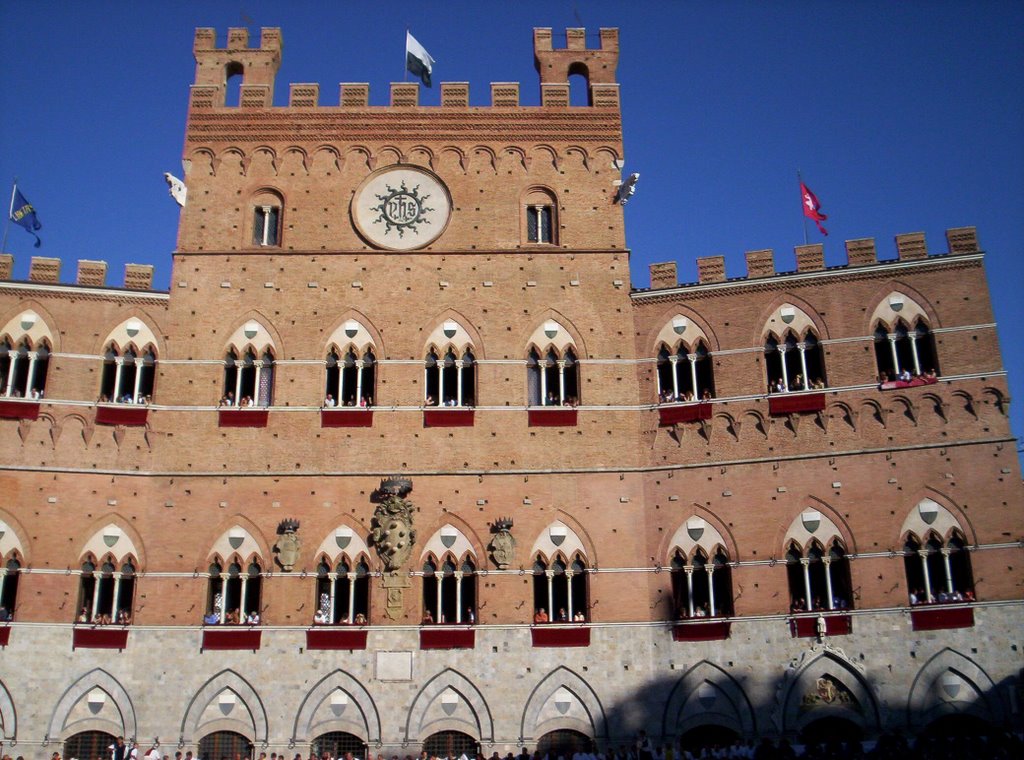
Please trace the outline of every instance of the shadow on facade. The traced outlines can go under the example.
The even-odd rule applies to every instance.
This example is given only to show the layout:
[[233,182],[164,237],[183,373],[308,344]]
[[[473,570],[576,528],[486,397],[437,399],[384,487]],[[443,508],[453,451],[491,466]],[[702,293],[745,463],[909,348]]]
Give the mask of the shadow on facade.
[[[642,689],[606,707],[607,748],[631,751],[641,730],[646,730],[655,746],[673,747],[677,759],[681,748],[698,756],[701,748],[727,748],[739,742],[758,749],[755,758],[788,757],[790,746],[810,757],[856,757],[867,751],[874,757],[1024,757],[1020,706],[1024,671],[995,683],[975,661],[946,647],[924,663],[910,685],[875,681],[865,668],[828,644],[814,643],[788,665],[774,682],[740,674],[742,662],[730,663],[728,669],[706,659],[673,671],[672,675],[647,682]],[[726,753],[706,757],[747,757],[751,754]]]

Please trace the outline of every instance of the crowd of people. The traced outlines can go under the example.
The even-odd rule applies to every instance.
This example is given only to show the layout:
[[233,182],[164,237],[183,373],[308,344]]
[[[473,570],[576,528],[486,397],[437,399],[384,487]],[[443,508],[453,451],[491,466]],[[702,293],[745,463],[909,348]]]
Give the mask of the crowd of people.
[[252,396],[244,395],[236,401],[233,391],[229,391],[220,399],[219,406],[224,407],[233,407],[244,408],[256,406],[258,405]]
[[792,614],[803,613],[810,611],[818,612],[835,610],[836,611],[849,609],[848,601],[838,596],[833,597],[831,609],[819,596],[814,596],[809,610],[805,597],[800,597],[794,598],[791,604],[790,611]]
[[824,390],[826,387],[824,381],[818,376],[808,383],[801,374],[798,374],[787,383],[782,377],[769,383],[768,388],[768,394],[814,390]]
[[659,393],[659,403],[692,402],[698,401],[705,402],[710,402],[713,398],[710,389],[705,388],[699,397],[694,392],[689,390],[676,393],[670,390],[664,390]]
[[262,621],[259,612],[255,610],[246,614],[236,608],[225,612],[223,623],[221,621],[219,612],[216,608],[208,614],[204,615],[203,620],[203,625],[246,625],[251,626],[260,625]]
[[128,404],[149,405],[153,402],[151,395],[144,395],[140,393],[136,396],[130,393],[127,393],[121,396],[110,397],[106,394],[102,394],[99,398],[99,403],[111,403]]
[[[975,732],[924,732],[916,738],[889,731],[873,741],[846,741],[839,738],[801,743],[787,739],[737,740],[731,743],[709,744],[701,747],[681,745],[654,745],[642,731],[633,746],[621,745],[598,752],[579,749],[575,751],[529,752],[524,747],[518,755],[509,752],[503,757],[496,751],[488,758],[480,753],[433,753],[423,750],[415,757],[408,753],[401,760],[798,760],[955,760],[975,756],[989,760],[1010,760],[1024,756],[1024,736],[1019,732],[991,731],[984,730]],[[156,744],[143,754],[135,742],[126,742],[122,736],[93,760],[171,760],[171,755],[162,753]],[[330,751],[317,751],[312,747],[305,760],[363,760],[353,752],[338,753],[337,759]],[[252,760],[250,755],[237,754],[201,759],[192,752],[177,750],[173,760]],[[388,760],[384,753],[366,753],[366,760]],[[269,760],[288,760],[286,754],[273,752]],[[5,753],[0,760],[25,760],[24,756],[12,757]],[[53,752],[49,760],[62,760],[61,752]],[[303,760],[303,754],[297,751],[291,760]],[[268,760],[267,752],[261,752],[257,760]],[[400,760],[396,753],[389,760]]]
[[[27,397],[34,400],[38,400],[44,398],[44,391],[34,387],[29,393]],[[26,397],[20,389],[15,388],[10,394],[9,397],[18,399]],[[4,389],[0,389],[0,395],[4,395]]]
[[563,623],[573,622],[586,623],[586,618],[585,614],[582,610],[578,610],[570,617],[565,608],[559,608],[558,612],[553,619],[549,616],[545,608],[538,608],[534,616],[534,624]]
[[373,406],[373,399],[369,396],[361,396],[357,403],[355,398],[352,397],[342,403],[335,399],[332,394],[328,393],[325,398],[323,404],[323,408],[352,407],[369,408]]
[[86,624],[95,626],[114,625],[131,625],[132,619],[130,610],[124,609],[119,610],[112,614],[108,613],[102,613],[94,614],[87,605],[82,607],[75,621],[80,624]]
[[909,598],[910,604],[913,606],[931,604],[973,602],[976,600],[973,591],[969,590],[962,592],[955,590],[951,592],[944,590],[940,591],[937,595],[930,595],[922,588],[910,591]]

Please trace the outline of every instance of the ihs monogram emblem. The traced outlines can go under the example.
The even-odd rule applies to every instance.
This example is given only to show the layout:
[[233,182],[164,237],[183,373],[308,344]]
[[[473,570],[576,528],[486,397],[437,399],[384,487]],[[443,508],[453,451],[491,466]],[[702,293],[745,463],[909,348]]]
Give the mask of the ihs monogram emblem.
[[435,210],[424,205],[425,201],[432,196],[428,194],[420,195],[418,184],[410,190],[403,179],[398,190],[386,185],[387,193],[375,195],[380,204],[371,207],[372,211],[378,212],[378,216],[373,220],[374,224],[385,223],[385,236],[393,229],[397,230],[399,237],[403,237],[406,229],[418,234],[418,225],[431,223],[424,215]]

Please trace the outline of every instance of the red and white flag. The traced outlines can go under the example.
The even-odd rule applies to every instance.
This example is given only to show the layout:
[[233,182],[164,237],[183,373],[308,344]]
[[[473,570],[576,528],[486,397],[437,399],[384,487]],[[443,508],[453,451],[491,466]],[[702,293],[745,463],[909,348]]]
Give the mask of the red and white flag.
[[800,186],[803,210],[803,214],[810,219],[814,220],[819,230],[823,235],[828,236],[827,230],[822,226],[821,222],[828,219],[827,215],[820,212],[821,205],[814,193],[801,181]]

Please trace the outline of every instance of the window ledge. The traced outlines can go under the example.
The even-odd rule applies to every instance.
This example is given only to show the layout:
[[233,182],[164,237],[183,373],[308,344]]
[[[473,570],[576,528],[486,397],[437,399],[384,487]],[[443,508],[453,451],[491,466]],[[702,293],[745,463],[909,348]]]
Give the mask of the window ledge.
[[148,407],[128,404],[124,405],[117,405],[99,404],[96,409],[95,420],[96,424],[134,426],[145,426],[148,418]]
[[335,627],[323,626],[306,629],[306,650],[365,650],[367,643],[367,628]]
[[471,408],[450,407],[446,408],[428,408],[423,410],[423,427],[472,427],[474,423],[474,416],[475,410]]
[[790,623],[791,634],[793,638],[812,638],[818,635],[817,623],[819,615],[825,619],[825,634],[829,636],[848,635],[852,632],[852,617],[842,612],[821,612],[817,614],[811,613],[791,618]]
[[673,641],[686,642],[725,640],[730,638],[731,630],[731,620],[710,618],[701,620],[690,620],[674,623],[672,631]]
[[586,626],[579,626],[546,625],[531,627],[532,646],[536,648],[559,647],[590,647],[590,628]]
[[796,413],[811,413],[824,411],[826,404],[826,397],[824,392],[792,392],[775,394],[768,397],[769,403],[769,414],[774,417]]
[[708,402],[683,402],[667,404],[659,407],[659,426],[666,426],[684,422],[694,422],[712,419],[712,404]]
[[475,645],[475,630],[470,627],[426,627],[420,629],[419,635],[420,641],[420,649],[473,649]]
[[528,409],[528,426],[533,427],[577,427],[578,409],[569,407],[554,407],[546,408],[541,407]]
[[213,629],[207,628],[203,630],[201,651],[246,650],[256,651],[260,650],[262,630],[241,627],[232,629]]
[[5,399],[0,401],[0,418],[7,419],[20,419],[35,420],[38,418],[40,403],[35,400],[27,400]]
[[83,648],[96,649],[115,649],[122,651],[127,647],[128,629],[123,627],[96,627],[74,627],[73,632],[72,650]]
[[269,410],[262,408],[223,408],[218,411],[218,427],[238,427],[261,428],[267,427],[269,415]]
[[961,606],[947,607],[940,605],[929,605],[924,608],[919,607],[911,609],[912,630],[916,631],[939,630],[974,627],[974,608]]
[[321,428],[342,427],[373,427],[373,412],[372,408],[356,407],[347,408],[325,408],[321,410]]

